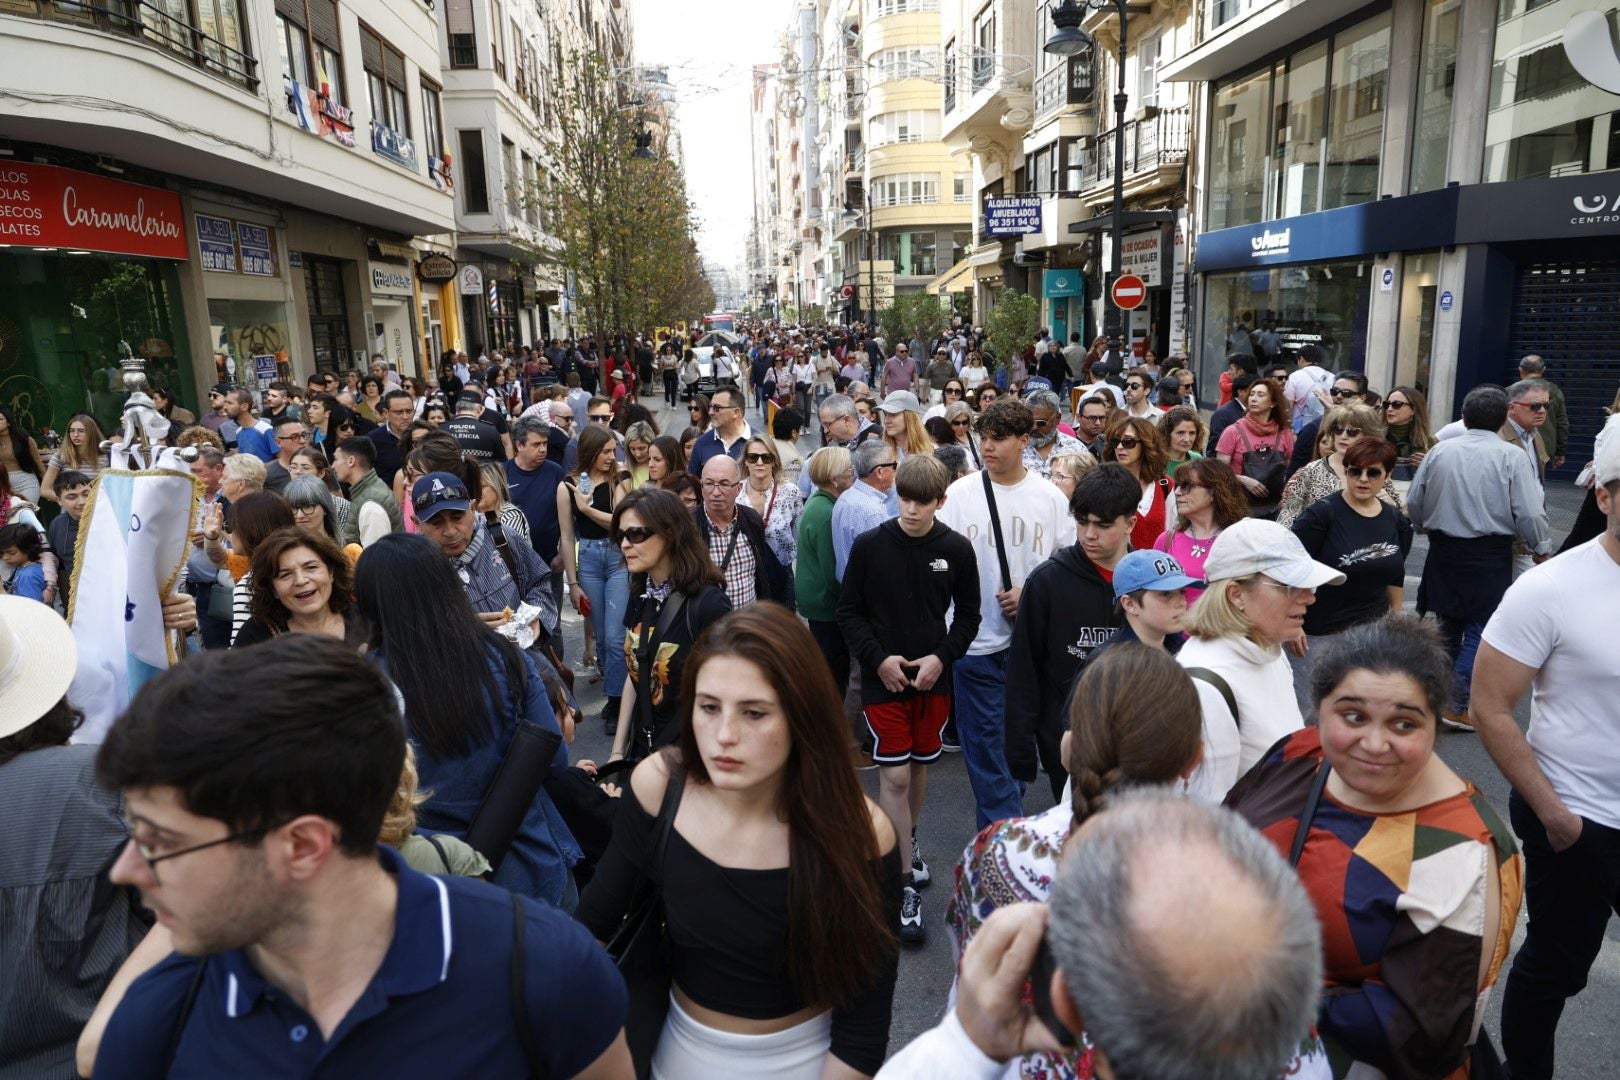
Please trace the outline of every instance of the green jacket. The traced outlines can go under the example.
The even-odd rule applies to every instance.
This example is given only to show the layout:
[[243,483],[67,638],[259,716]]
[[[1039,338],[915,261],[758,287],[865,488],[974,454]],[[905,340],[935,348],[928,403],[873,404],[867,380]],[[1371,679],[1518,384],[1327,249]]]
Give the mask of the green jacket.
[[1559,386],[1542,377],[1540,383],[1548,391],[1549,397],[1548,419],[1541,430],[1541,434],[1550,458],[1555,459],[1565,456],[1568,448],[1569,436],[1569,425],[1565,395]]
[[834,497],[820,489],[815,489],[805,505],[798,524],[795,593],[798,612],[807,619],[830,623],[836,621],[840,589],[836,574],[831,525]]
[[404,528],[400,508],[392,493],[374,470],[370,471],[350,485],[349,496],[352,509],[351,520],[358,530],[362,508],[368,503],[377,503],[387,514],[392,532],[403,532]]

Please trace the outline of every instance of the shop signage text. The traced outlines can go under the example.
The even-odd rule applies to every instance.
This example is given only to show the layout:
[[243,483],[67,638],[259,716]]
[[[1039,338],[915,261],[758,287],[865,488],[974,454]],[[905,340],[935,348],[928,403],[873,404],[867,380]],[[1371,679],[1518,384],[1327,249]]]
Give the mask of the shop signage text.
[[410,296],[413,291],[412,277],[407,267],[370,261],[369,268],[372,292],[377,294]]
[[1162,274],[1163,235],[1158,227],[1122,236],[1121,271],[1139,276],[1149,287],[1158,287],[1164,284]]
[[427,282],[440,283],[454,279],[457,274],[457,266],[454,260],[440,253],[433,253],[422,258],[418,264],[417,272],[420,279]]
[[459,288],[459,294],[465,296],[481,296],[484,291],[484,283],[481,269],[475,264],[468,264],[461,267],[458,278]]
[[1265,229],[1261,235],[1250,240],[1252,256],[1256,258],[1285,256],[1290,255],[1292,228],[1283,228],[1276,231]]
[[1018,236],[1041,232],[1043,228],[1043,199],[1039,196],[1028,195],[988,196],[984,201],[984,236]]
[[274,276],[275,269],[271,228],[248,222],[237,222],[236,227],[242,274],[257,276]]
[[185,260],[189,255],[180,198],[173,192],[49,165],[17,162],[0,165],[0,246],[54,247]]
[[236,253],[234,228],[231,219],[198,213],[194,216],[201,267],[207,272],[236,273]]

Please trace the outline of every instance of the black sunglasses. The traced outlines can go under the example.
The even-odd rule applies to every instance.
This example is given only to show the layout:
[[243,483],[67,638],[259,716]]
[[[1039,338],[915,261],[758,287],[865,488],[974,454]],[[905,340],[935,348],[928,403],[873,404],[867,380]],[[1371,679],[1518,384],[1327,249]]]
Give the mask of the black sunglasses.
[[1369,467],[1365,468],[1347,467],[1346,472],[1348,476],[1358,479],[1377,480],[1385,477],[1385,470],[1380,467]]
[[775,464],[775,458],[771,455],[767,453],[745,453],[744,458],[745,462],[749,464]]
[[1115,446],[1125,449],[1134,449],[1140,445],[1140,439],[1128,436],[1119,439]]
[[657,535],[656,531],[649,528],[637,526],[620,529],[615,538],[615,543],[621,543],[628,542],[634,545],[638,545]]
[[1331,397],[1338,399],[1350,398],[1359,396],[1359,391],[1351,389],[1345,389],[1335,388],[1331,390]]
[[1514,403],[1536,412],[1541,412],[1547,410],[1549,406],[1547,402],[1537,403],[1521,402]]

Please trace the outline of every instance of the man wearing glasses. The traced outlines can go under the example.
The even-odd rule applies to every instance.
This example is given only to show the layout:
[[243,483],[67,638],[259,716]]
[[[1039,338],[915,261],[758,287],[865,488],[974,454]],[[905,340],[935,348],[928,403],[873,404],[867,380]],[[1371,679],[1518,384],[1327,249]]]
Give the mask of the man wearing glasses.
[[706,463],[716,457],[728,457],[735,462],[740,462],[743,451],[752,433],[744,413],[741,392],[734,387],[721,386],[714,392],[710,405],[710,413],[714,426],[699,436],[693,448],[689,469],[694,475],[703,476]]
[[1151,402],[1151,393],[1156,385],[1146,368],[1138,366],[1132,369],[1126,377],[1124,388],[1125,410],[1128,415],[1141,419],[1155,420],[1163,411]]
[[301,420],[296,417],[284,415],[274,426],[273,432],[277,450],[276,457],[266,464],[265,488],[282,495],[291,478],[290,467],[293,456],[308,444],[308,431]]
[[742,474],[736,462],[724,454],[711,457],[704,467],[701,479],[702,501],[694,516],[712,560],[724,579],[723,587],[734,610],[758,600],[787,601],[788,568],[781,567],[767,545],[762,518],[753,508],[737,502]]
[[[1081,452],[1087,449],[1080,440],[1059,430],[1059,417],[1060,400],[1055,392],[1049,389],[1038,389],[1026,394],[1025,399],[1033,418],[1033,426],[1028,445],[1023,452],[1023,466],[1046,479],[1050,479],[1052,459],[1060,454]],[[1101,454],[1094,456],[1101,460]]]
[[1521,448],[1534,468],[1538,481],[1544,481],[1546,467],[1551,456],[1544,443],[1542,430],[1549,417],[1551,397],[1544,381],[1537,379],[1524,379],[1509,386],[1507,390],[1509,405],[1507,419],[1498,432],[1502,439]]
[[869,439],[852,451],[852,463],[856,479],[852,486],[838,497],[834,505],[830,524],[835,562],[835,575],[841,583],[855,539],[896,516],[898,507],[891,508],[890,494],[894,487],[898,458],[896,450],[882,439]]
[[[1364,373],[1347,369],[1336,374],[1328,394],[1331,407],[1357,403],[1366,403],[1368,382]],[[1319,433],[1322,416],[1318,416],[1299,429],[1290,458],[1288,476],[1292,475],[1312,460]]]
[[122,795],[130,838],[109,871],[113,883],[139,889],[175,948],[132,984],[107,1021],[95,1065],[96,1076],[217,1075],[225,1062],[277,1062],[282,1073],[454,1075],[474,1060],[493,1075],[620,1076],[632,1070],[622,1029],[627,997],[611,960],[583,927],[550,905],[516,897],[472,877],[422,875],[377,837],[400,782],[407,747],[395,692],[380,668],[354,652],[302,635],[283,635],[252,650],[206,653],[162,673],[144,687],[103,743],[95,764],[103,786]]
[[403,466],[403,458],[400,448],[400,440],[414,418],[414,401],[408,392],[401,390],[392,390],[383,396],[383,423],[365,435],[376,445],[375,466],[377,474],[385,485],[392,486],[395,475]]

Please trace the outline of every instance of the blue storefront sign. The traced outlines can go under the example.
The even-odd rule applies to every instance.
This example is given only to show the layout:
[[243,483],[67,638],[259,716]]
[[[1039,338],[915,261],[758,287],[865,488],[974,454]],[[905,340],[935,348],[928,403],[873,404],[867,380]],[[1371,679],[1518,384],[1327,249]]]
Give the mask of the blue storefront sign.
[[1281,264],[1324,261],[1374,253],[1434,248],[1452,244],[1457,225],[1458,188],[1448,188],[1402,198],[1376,201],[1301,216],[1203,233],[1197,239],[1196,268],[1199,272],[1240,269]]
[[198,213],[194,215],[200,260],[203,270],[233,274],[236,270],[236,250],[233,223],[230,219]]
[[237,222],[237,233],[243,274],[261,276],[274,276],[274,267],[272,252],[271,231],[268,227],[244,222]]
[[985,198],[983,234],[987,236],[1020,236],[1043,231],[1042,198],[1038,196],[1014,195],[1010,196],[991,196]]
[[1450,291],[1443,291],[1440,295],[1438,301],[1440,310],[1445,311],[1451,311],[1454,305],[1454,294]]
[[1042,286],[1044,296],[1051,298],[1056,297],[1076,297],[1084,295],[1084,277],[1080,270],[1072,268],[1046,270],[1043,275]]

